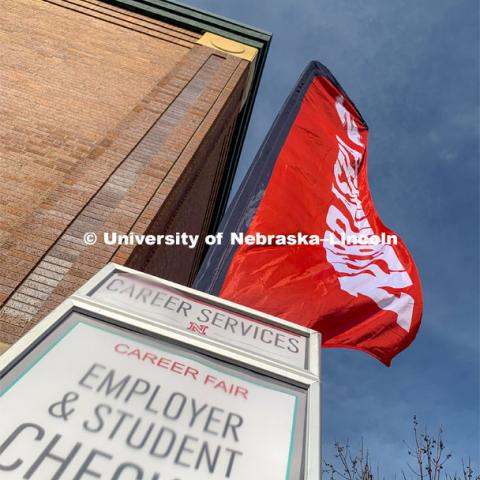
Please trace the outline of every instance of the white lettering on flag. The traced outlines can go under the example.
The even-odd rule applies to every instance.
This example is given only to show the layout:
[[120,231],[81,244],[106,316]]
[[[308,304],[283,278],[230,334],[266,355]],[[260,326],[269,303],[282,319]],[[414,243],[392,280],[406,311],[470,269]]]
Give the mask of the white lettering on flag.
[[[413,312],[414,299],[403,291],[397,296],[386,289],[392,288],[399,289],[412,285],[411,278],[399,260],[393,247],[387,244],[352,245],[339,242],[324,242],[328,262],[332,265],[339,274],[339,281],[341,289],[356,297],[360,294],[370,297],[381,309],[391,311],[397,314],[397,324],[406,331],[410,330]],[[346,129],[348,137],[359,149],[351,148],[337,135],[339,151],[334,167],[335,180],[332,185],[332,191],[338,201],[338,205],[331,204],[328,211],[326,222],[329,228],[325,233],[324,238],[345,238],[345,235],[354,236],[373,236],[374,232],[363,209],[358,188],[358,170],[365,151],[356,123],[343,104],[344,98],[340,96],[336,100],[337,113]],[[342,205],[347,213],[348,217],[341,211]],[[381,268],[382,264],[388,268]]]

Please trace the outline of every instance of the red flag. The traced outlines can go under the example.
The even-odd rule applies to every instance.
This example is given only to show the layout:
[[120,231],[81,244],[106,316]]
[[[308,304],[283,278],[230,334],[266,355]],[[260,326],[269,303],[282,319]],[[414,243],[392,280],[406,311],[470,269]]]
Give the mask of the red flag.
[[[402,241],[383,225],[374,207],[367,182],[367,151],[368,129],[359,112],[325,67],[314,63],[317,69],[307,82],[303,81],[303,91],[297,99],[298,107],[277,156],[266,188],[248,223],[246,234],[256,236],[257,245],[239,245],[230,259],[220,293],[222,297],[322,332],[323,347],[347,347],[366,351],[389,366],[392,358],[411,343],[419,328],[422,310],[421,286],[413,259]],[[271,244],[260,245],[270,236]]]

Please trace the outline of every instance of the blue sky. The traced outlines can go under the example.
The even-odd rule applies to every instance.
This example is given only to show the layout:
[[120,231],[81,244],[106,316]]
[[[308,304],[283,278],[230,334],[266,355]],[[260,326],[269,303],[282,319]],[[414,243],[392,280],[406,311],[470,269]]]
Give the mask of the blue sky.
[[479,118],[478,103],[479,47],[478,2],[473,0],[406,0],[399,2],[380,0],[262,0],[189,0],[188,4],[271,31],[274,36],[236,181],[238,185],[283,101],[308,61],[317,59],[329,67],[356,104],[369,125],[369,180],[376,206],[384,222],[404,239],[415,259],[422,279],[425,307],[422,327],[414,344],[397,358],[390,370],[362,352],[332,349],[323,352],[323,433],[325,454],[330,454],[330,446],[335,439],[358,444],[362,438],[386,477],[400,470],[406,457],[405,440],[410,440],[411,419],[414,414],[433,431],[443,425],[447,444],[455,453],[450,465],[459,469],[460,456],[470,457],[479,465]]

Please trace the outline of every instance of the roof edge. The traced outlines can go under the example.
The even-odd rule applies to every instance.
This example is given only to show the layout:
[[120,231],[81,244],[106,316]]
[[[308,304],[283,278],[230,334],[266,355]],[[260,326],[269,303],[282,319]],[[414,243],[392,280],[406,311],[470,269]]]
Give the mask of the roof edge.
[[208,12],[201,9],[194,8],[180,2],[169,0],[101,0],[102,2],[111,4],[171,23],[193,31],[218,33],[229,38],[235,37],[241,41],[257,48],[257,44],[267,43],[271,40],[272,34],[254,27],[217,15]]

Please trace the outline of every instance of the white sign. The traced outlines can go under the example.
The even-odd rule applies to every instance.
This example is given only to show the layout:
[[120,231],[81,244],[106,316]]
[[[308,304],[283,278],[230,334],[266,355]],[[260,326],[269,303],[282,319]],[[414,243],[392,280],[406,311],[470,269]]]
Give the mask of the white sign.
[[79,321],[34,364],[18,375],[0,394],[0,478],[16,480],[20,478],[35,480],[85,480],[96,478],[112,480],[279,480],[288,479],[297,406],[297,397],[262,381],[254,383],[255,374],[234,376],[231,370],[197,357],[175,353],[170,348],[110,329]]
[[265,356],[299,368],[306,368],[306,337],[291,332],[220,308],[197,300],[176,289],[163,286],[153,281],[146,280],[125,272],[116,272],[89,296],[106,304],[132,312],[154,321],[175,326],[222,342],[226,344]]

